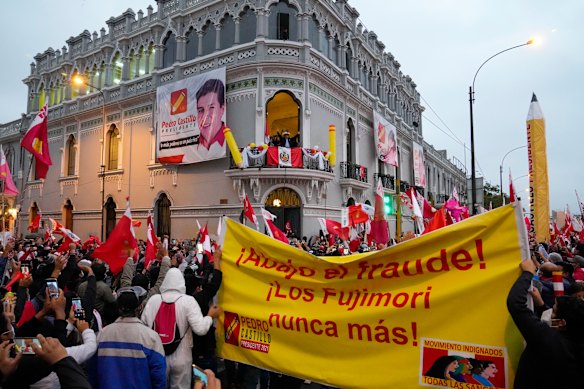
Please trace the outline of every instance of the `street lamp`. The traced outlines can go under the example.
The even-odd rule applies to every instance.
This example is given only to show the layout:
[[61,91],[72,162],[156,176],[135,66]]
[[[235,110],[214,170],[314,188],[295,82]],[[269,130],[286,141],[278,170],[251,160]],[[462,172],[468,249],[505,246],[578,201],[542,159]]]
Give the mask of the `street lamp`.
[[502,203],[503,205],[505,201],[503,195],[502,175],[503,171],[503,166],[505,158],[512,152],[527,147],[527,145],[523,145],[512,149],[505,154],[501,162],[500,167],[500,193],[502,201]]
[[85,85],[94,89],[98,91],[102,96],[102,122],[103,126],[102,137],[101,163],[100,167],[101,187],[101,223],[100,238],[103,243],[104,239],[104,216],[105,188],[104,184],[105,176],[105,148],[106,126],[105,96],[104,92],[102,89],[87,82],[86,76],[78,76],[73,77],[72,82],[78,86]]
[[500,51],[495,54],[491,56],[480,65],[475,74],[473,78],[472,86],[469,87],[469,95],[470,117],[470,126],[471,148],[471,188],[472,214],[475,215],[476,213],[476,184],[475,161],[474,136],[473,108],[474,100],[474,93],[475,89],[474,86],[476,78],[479,72],[484,65],[492,59],[497,56],[505,52],[534,43],[533,38],[525,43],[508,48],[504,50]]

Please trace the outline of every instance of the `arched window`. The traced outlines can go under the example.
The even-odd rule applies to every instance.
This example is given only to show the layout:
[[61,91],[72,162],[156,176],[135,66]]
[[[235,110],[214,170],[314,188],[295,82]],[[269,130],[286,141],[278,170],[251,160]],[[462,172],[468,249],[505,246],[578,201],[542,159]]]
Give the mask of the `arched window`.
[[68,199],[62,209],[62,218],[63,224],[67,229],[72,230],[73,228],[73,206],[70,200]]
[[347,201],[346,205],[347,207],[352,206],[356,205],[355,204],[355,201],[353,197],[350,197]]
[[119,132],[118,128],[113,124],[107,134],[107,170],[114,170],[118,169],[119,144]]
[[49,92],[49,106],[52,106],[56,104],[55,101],[55,86],[53,82],[51,82]]
[[211,53],[215,51],[215,29],[209,20],[203,28],[202,49],[202,55],[206,55]]
[[163,68],[166,68],[172,66],[176,60],[176,40],[175,35],[170,31],[164,41],[163,64]]
[[297,101],[292,94],[286,91],[279,91],[266,103],[266,120],[268,128],[268,132],[273,144],[280,145],[280,140],[283,134],[284,130],[288,131],[290,140],[293,140],[296,145],[300,146],[300,117],[301,107],[300,102]]
[[348,131],[347,136],[347,140],[346,159],[348,162],[355,163],[355,151],[354,153],[356,141],[355,140],[355,130],[354,125],[352,119],[349,119],[347,123],[347,127]]
[[191,27],[186,34],[186,61],[188,61],[196,58],[198,55],[199,40],[197,32]]
[[295,236],[299,238],[302,236],[301,231],[301,207],[302,203],[298,194],[294,190],[284,187],[276,189],[269,194],[264,204],[265,208],[270,212],[276,216],[275,225],[289,237],[293,234]]
[[146,73],[149,74],[154,70],[155,64],[155,55],[156,51],[153,44],[151,43],[148,49],[148,54],[149,52],[148,58],[148,62],[147,66]]
[[8,146],[5,150],[5,156],[8,166],[11,170],[11,172],[14,172],[14,150],[12,146]]
[[246,7],[243,12],[240,16],[240,29],[239,33],[240,39],[239,43],[243,43],[250,42],[254,41],[256,37],[257,23],[256,13],[248,7]]
[[138,77],[142,76],[146,74],[146,59],[144,47],[140,47],[138,51],[137,60],[137,72],[136,77]]
[[130,52],[129,61],[129,67],[128,76],[130,80],[136,77],[137,76],[136,65],[137,60],[139,63],[139,57],[134,49]]
[[72,176],[76,174],[76,143],[74,135],[70,135],[66,144],[66,155],[67,165],[66,176]]
[[[36,202],[33,202],[29,210],[29,225],[31,225],[38,215],[39,211],[40,211],[38,206]],[[36,230],[34,230],[30,232],[36,232]]]
[[109,197],[104,205],[105,211],[105,219],[106,239],[110,234],[114,228],[116,223],[116,204],[112,198],[113,197]]
[[339,66],[341,62],[340,59],[340,51],[339,46],[340,48],[340,43],[339,39],[336,37],[332,40],[333,46],[332,51],[332,55],[330,59],[338,66]]
[[233,19],[230,15],[225,15],[224,19],[222,20],[222,24],[220,34],[220,46],[221,50],[228,48],[233,46],[235,41],[235,23]]
[[39,88],[38,94],[39,98],[38,97],[39,104],[39,108],[37,109],[41,110],[43,107],[45,103],[45,99],[46,97],[45,93],[44,84],[41,84]]
[[112,62],[112,84],[114,85],[118,85],[121,81],[122,77],[123,63],[122,64],[120,53],[118,52],[115,56]]
[[321,50],[323,54],[327,57],[329,57],[330,41],[329,42],[330,33],[328,29],[328,27],[325,27],[323,39],[321,41]]
[[320,43],[319,28],[319,23],[316,17],[317,16],[313,14],[311,19],[309,21],[309,39],[313,48],[317,50],[321,51]]
[[345,54],[345,68],[348,72],[350,76],[352,73],[352,58],[353,54],[351,48],[349,44],[347,44],[347,48]]
[[296,41],[298,40],[298,35],[297,10],[284,1],[280,1],[279,3],[271,5],[268,23],[268,36],[270,39],[274,39]]
[[156,230],[157,236],[161,236],[166,235],[171,236],[171,220],[170,209],[171,203],[169,199],[166,194],[162,193],[159,198],[156,202],[156,226],[157,226]]

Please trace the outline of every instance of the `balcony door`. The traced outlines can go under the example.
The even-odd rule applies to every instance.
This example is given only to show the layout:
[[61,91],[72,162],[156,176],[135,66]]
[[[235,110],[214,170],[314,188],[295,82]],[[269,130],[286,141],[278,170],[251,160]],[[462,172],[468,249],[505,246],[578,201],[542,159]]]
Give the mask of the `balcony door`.
[[294,235],[300,239],[302,237],[301,224],[302,226],[301,219],[302,215],[301,208],[301,199],[295,191],[289,188],[278,188],[269,194],[264,205],[266,209],[277,217],[274,223],[279,229],[288,235],[291,235],[287,232],[291,230]]

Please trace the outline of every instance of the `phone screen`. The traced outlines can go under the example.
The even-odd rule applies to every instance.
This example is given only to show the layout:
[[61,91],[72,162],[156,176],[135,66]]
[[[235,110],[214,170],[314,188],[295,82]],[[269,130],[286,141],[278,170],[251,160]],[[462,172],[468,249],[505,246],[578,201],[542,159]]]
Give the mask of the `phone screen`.
[[59,290],[57,280],[53,278],[48,278],[46,281],[46,286],[49,292],[49,297],[53,298],[57,298],[59,295]]
[[81,319],[83,320],[84,319],[82,303],[80,298],[77,297],[72,299],[72,305],[74,310],[74,314],[75,318]]
[[21,267],[21,271],[25,277],[29,275],[30,271],[29,268],[29,266],[25,265],[22,265]]
[[197,253],[201,254],[201,252],[202,254],[204,250],[203,248],[203,244],[199,243],[197,245]]
[[16,338],[14,339],[15,347],[16,351],[21,353],[24,354],[35,354],[32,348],[32,344],[37,344],[40,348],[40,342],[37,338],[27,337],[25,338]]
[[201,369],[194,364],[192,365],[193,371],[193,375],[195,379],[195,382],[203,382],[206,386],[208,383],[208,378],[207,376],[202,369]]

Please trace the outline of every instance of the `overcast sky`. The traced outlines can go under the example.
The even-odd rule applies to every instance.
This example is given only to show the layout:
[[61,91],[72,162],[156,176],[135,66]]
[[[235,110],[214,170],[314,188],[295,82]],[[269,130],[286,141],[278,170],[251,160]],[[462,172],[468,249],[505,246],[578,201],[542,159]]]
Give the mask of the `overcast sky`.
[[[425,139],[439,149],[447,149],[449,154],[465,162],[465,149],[455,137],[470,147],[468,89],[475,73],[483,61],[499,51],[525,42],[536,35],[543,41],[539,45],[523,47],[501,54],[483,67],[477,77],[475,85],[475,145],[479,174],[498,186],[500,161],[509,150],[526,144],[525,121],[532,93],[536,93],[546,120],[548,164],[550,180],[550,208],[558,210],[569,204],[572,213],[579,213],[574,190],[584,197],[584,175],[582,168],[584,137],[579,116],[584,110],[576,108],[584,103],[584,52],[582,42],[584,35],[584,0],[563,0],[559,2],[543,0],[348,0],[360,12],[360,19],[365,28],[373,30],[402,66],[402,71],[413,78],[423,99],[422,104],[426,109],[422,123]],[[56,50],[66,45],[65,41],[86,29],[92,32],[107,27],[105,21],[131,7],[136,12],[151,4],[156,11],[155,0],[59,0],[45,1],[8,1],[4,6],[5,20],[0,27],[3,39],[0,47],[4,55],[0,75],[0,123],[5,123],[19,118],[26,109],[26,87],[21,81],[29,74],[34,55],[51,47]],[[508,191],[508,169],[512,169],[517,192],[524,191],[528,186],[527,149],[519,149],[505,158],[503,188]],[[467,149],[466,160],[470,172],[470,153]]]

